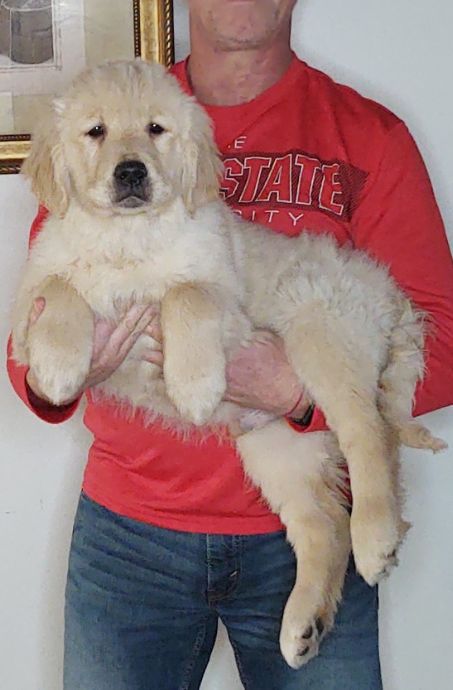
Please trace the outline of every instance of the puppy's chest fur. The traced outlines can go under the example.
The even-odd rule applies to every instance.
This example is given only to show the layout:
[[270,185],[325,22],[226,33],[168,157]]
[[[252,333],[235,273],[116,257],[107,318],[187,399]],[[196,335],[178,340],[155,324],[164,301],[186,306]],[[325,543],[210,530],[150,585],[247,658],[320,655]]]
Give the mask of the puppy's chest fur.
[[234,275],[229,236],[218,227],[218,223],[208,223],[206,218],[192,218],[176,204],[165,213],[152,217],[145,215],[114,217],[107,218],[88,216],[79,208],[71,208],[63,220],[49,219],[37,241],[30,259],[36,270],[62,277],[70,283],[88,303],[94,312],[105,318],[114,318],[131,302],[160,302],[168,290],[176,284],[191,282],[220,286],[236,299],[240,299],[240,287]]

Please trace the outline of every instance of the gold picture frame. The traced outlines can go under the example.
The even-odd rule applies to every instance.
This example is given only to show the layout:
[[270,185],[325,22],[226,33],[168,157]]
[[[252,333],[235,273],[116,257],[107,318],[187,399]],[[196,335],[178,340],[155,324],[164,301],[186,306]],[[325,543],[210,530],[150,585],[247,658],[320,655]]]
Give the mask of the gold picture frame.
[[[128,19],[128,33],[133,32],[125,38],[132,57],[140,57],[146,60],[153,60],[169,66],[174,63],[173,0],[121,0],[121,5],[106,4],[107,0],[90,0],[88,7],[91,12],[98,2],[100,13],[105,8],[126,10],[130,15]],[[0,174],[18,173],[22,162],[28,154],[30,147],[30,134],[26,132],[0,134]],[[60,2],[63,8],[69,7],[73,12],[72,19],[77,4],[77,0],[35,0],[37,11],[45,7],[50,14],[53,28],[58,32],[58,27],[55,23],[56,8]],[[0,57],[3,61],[0,65],[0,96],[5,96],[5,103],[13,102],[13,96],[3,87],[2,82],[12,78],[16,78],[10,66],[13,62],[11,58],[3,53]],[[10,8],[10,13],[17,12],[23,1],[23,7],[30,8],[30,0],[6,0],[0,4],[2,10]],[[91,41],[95,48],[92,53],[99,53],[98,44],[105,45],[105,34],[100,41],[96,41],[95,28],[91,28]],[[30,96],[26,93],[21,96],[30,113],[29,99],[45,98],[51,95],[52,91],[48,95]],[[33,79],[33,66],[26,65],[21,71],[29,81]],[[54,72],[61,79],[63,61],[60,54],[58,66],[55,63]],[[18,37],[23,40],[20,45],[29,57],[33,51],[28,51],[23,36]],[[49,50],[54,56],[57,51],[52,52],[52,46],[55,48],[56,36],[51,36],[52,45]],[[2,21],[8,20],[8,16],[0,17],[0,40],[2,35]],[[106,57],[124,57],[124,52],[116,55],[110,51]],[[79,18],[79,22],[82,26],[86,20],[85,16]],[[68,47],[67,63],[71,61],[71,54]],[[107,32],[106,25],[102,22],[102,29]],[[41,28],[40,37],[44,33]],[[8,64],[1,69],[5,62]],[[49,67],[48,60],[45,66]]]

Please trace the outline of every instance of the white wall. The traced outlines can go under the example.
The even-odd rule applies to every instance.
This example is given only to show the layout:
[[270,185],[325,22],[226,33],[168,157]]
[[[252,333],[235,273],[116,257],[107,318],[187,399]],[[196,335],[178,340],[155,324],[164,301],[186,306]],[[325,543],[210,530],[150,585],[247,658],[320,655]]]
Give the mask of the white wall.
[[[61,690],[62,608],[65,569],[72,517],[79,486],[87,440],[78,418],[56,428],[34,419],[12,393],[4,373],[0,373],[0,686],[4,690]],[[421,0],[303,0],[295,11],[294,45],[301,56],[367,95],[376,98],[404,117],[415,135],[428,164],[450,236],[453,241],[453,210],[447,194],[453,185],[453,140],[450,132],[453,115],[451,84],[453,6],[450,0],[436,0],[432,4]],[[400,568],[381,589],[382,660],[386,690],[449,690],[453,673],[453,517],[451,452],[435,458],[410,450],[403,455],[408,499],[407,513],[414,526],[402,551]],[[26,235],[36,205],[23,181],[13,176],[0,178],[0,206],[2,210],[0,324],[2,346],[8,330],[8,312],[19,269],[26,253]],[[203,684],[203,690],[239,690],[240,686],[223,630]],[[434,432],[453,443],[453,408],[430,414],[426,421]],[[180,1],[176,7],[179,37],[185,36],[185,12]]]

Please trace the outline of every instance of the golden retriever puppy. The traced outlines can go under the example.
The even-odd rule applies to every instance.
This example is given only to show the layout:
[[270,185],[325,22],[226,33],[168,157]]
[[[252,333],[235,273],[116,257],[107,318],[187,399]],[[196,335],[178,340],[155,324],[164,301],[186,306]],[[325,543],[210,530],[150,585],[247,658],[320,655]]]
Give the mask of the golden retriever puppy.
[[[411,420],[411,403],[416,383],[423,370],[421,317],[383,269],[361,253],[338,248],[332,239],[305,234],[293,240],[239,220],[218,197],[219,162],[207,115],[162,67],[137,61],[110,63],[84,73],[53,105],[50,118],[39,127],[23,172],[31,178],[34,191],[51,213],[31,250],[13,314],[13,342],[15,359],[34,368],[43,392],[56,404],[74,395],[84,381],[90,365],[94,314],[115,321],[130,302],[160,302],[165,359],[163,380],[157,367],[139,358],[148,336],[142,336],[117,371],[93,391],[147,411],[149,421],[159,416],[183,432],[191,424],[214,427],[232,422],[247,413],[221,400],[225,390],[225,363],[235,347],[251,337],[252,327],[272,330],[283,338],[290,361],[312,399],[322,407],[332,432],[298,435],[283,421],[249,411],[252,420],[261,424],[236,440],[246,471],[285,524],[299,564],[296,582],[283,616],[280,641],[283,655],[292,667],[299,667],[317,653],[320,639],[332,624],[350,551],[350,529],[357,568],[371,585],[395,563],[396,550],[407,528],[401,517],[398,477],[398,449],[400,442],[437,449],[443,444]],[[347,458],[354,500],[351,525],[339,491],[342,479],[339,459]],[[27,320],[35,297],[44,295],[47,309],[32,327]]]

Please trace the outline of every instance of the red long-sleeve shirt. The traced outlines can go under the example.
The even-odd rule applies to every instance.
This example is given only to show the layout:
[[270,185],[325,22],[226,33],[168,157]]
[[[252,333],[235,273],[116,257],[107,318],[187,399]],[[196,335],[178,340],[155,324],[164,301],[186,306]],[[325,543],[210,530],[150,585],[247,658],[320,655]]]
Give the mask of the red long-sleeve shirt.
[[[421,414],[453,403],[453,264],[443,225],[423,161],[405,125],[389,111],[294,58],[285,76],[276,84],[249,103],[231,107],[206,107],[214,122],[217,142],[226,164],[222,190],[226,200],[243,217],[269,225],[275,230],[292,236],[304,231],[333,233],[339,243],[350,242],[388,265],[399,285],[430,315],[433,328],[427,343],[426,376],[417,393],[415,414]],[[82,486],[89,496],[109,508],[130,517],[174,529],[218,533],[260,533],[280,528],[279,519],[268,511],[257,490],[245,481],[240,462],[232,447],[212,438],[200,445],[196,440],[182,441],[158,424],[144,428],[139,413],[127,420],[112,403],[94,403],[89,394],[84,420],[94,437]],[[47,422],[57,423],[69,418],[78,404],[62,410],[40,407],[25,387],[25,370],[9,358],[8,369],[14,388],[30,409]],[[179,63],[173,70],[185,90],[190,92],[185,63]],[[323,429],[325,423],[321,412],[317,410],[307,431]],[[32,237],[39,231],[45,212],[42,208],[32,227]]]

